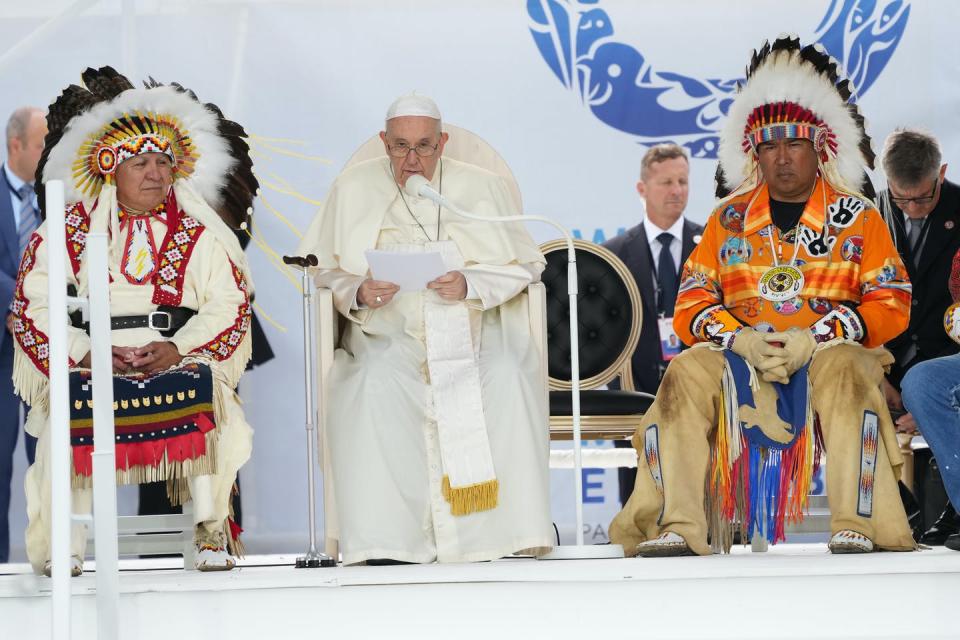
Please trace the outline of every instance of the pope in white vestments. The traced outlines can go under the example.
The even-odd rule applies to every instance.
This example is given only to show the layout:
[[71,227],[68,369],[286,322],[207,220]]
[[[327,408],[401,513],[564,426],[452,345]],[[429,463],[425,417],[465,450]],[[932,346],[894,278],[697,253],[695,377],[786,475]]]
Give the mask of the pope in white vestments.
[[[344,564],[386,560],[422,563],[490,560],[518,552],[541,554],[555,543],[549,508],[548,421],[540,353],[531,338],[525,289],[544,270],[544,258],[521,224],[499,224],[462,219],[424,198],[401,192],[408,176],[421,173],[439,193],[474,213],[494,217],[518,213],[503,178],[475,166],[441,157],[448,134],[441,132],[440,114],[431,99],[406,95],[391,105],[382,137],[388,155],[351,166],[337,178],[301,250],[319,257],[317,285],[331,288],[338,311],[347,320],[330,375],[326,424],[340,546]],[[449,271],[418,291],[401,291],[387,279],[372,280],[364,252],[373,248],[404,252],[439,251]]]

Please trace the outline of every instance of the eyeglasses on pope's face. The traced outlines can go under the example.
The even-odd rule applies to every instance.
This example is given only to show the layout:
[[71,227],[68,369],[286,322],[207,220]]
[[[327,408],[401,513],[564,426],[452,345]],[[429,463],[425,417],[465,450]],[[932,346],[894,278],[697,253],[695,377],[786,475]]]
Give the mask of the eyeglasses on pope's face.
[[939,176],[934,179],[933,185],[929,195],[914,197],[902,197],[892,195],[892,190],[891,193],[890,200],[896,204],[900,208],[913,204],[920,206],[926,205],[932,202],[936,195],[940,180]]
[[396,143],[387,145],[391,156],[399,158],[405,157],[413,150],[419,157],[428,157],[433,155],[439,146],[439,142],[433,144],[423,141],[413,146],[403,140]]

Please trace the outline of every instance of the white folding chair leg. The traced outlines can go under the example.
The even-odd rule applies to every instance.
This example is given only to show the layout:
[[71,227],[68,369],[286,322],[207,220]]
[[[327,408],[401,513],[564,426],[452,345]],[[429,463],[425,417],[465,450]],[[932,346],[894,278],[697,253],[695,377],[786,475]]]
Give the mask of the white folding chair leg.
[[[147,556],[177,554],[183,554],[184,570],[194,570],[196,551],[194,539],[194,529],[195,523],[193,502],[189,501],[183,505],[183,514],[121,516],[117,517],[118,552],[120,556]],[[94,538],[92,536],[86,540],[86,556],[93,555]]]
[[182,536],[182,552],[185,571],[192,571],[196,569],[195,563],[196,557],[196,546],[194,538],[194,531],[195,521],[192,501],[188,501],[182,508],[184,520],[190,522],[191,526],[183,531]]

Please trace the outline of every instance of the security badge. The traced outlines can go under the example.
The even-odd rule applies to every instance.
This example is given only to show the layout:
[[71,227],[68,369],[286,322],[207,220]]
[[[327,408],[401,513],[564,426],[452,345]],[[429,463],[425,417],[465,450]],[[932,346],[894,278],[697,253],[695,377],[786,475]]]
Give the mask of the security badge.
[[804,287],[804,276],[798,268],[790,264],[774,266],[765,271],[759,280],[759,294],[763,299],[773,302],[780,302],[791,299],[797,296]]
[[662,361],[669,361],[679,355],[682,349],[682,344],[673,327],[673,317],[666,317],[662,316],[658,318],[658,331],[660,340]]

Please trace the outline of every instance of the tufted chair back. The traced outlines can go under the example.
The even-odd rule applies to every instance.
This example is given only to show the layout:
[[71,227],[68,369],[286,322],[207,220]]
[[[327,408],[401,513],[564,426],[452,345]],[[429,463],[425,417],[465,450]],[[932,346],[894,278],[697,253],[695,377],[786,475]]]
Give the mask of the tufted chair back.
[[[639,340],[642,318],[642,308],[638,288],[628,269],[618,257],[602,246],[582,240],[575,240],[578,276],[578,311],[580,347],[581,389],[592,389],[606,384],[620,375],[622,389],[632,391],[631,358]],[[557,239],[540,246],[548,262],[541,278],[546,290],[548,368],[550,389],[571,389],[568,278],[567,267],[568,263],[566,243]]]

